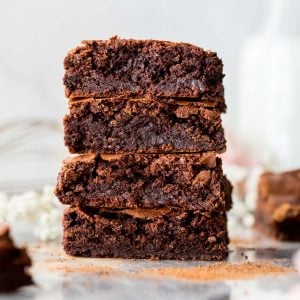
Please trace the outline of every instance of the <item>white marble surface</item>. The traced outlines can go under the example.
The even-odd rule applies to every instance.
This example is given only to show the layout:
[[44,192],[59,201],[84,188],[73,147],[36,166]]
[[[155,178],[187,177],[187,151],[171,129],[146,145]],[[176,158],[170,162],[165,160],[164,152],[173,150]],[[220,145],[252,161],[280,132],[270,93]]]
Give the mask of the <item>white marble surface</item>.
[[[64,254],[59,244],[38,244],[29,244],[30,251],[34,263],[32,271],[36,286],[24,288],[15,293],[8,295],[0,295],[0,300],[55,299],[112,299],[176,299],[216,299],[225,299],[238,300],[243,299],[264,300],[267,296],[271,299],[278,299],[298,300],[300,295],[296,292],[300,285],[300,274],[295,273],[265,276],[257,276],[249,279],[201,282],[181,279],[174,279],[166,277],[144,277],[135,274],[139,271],[153,268],[166,267],[177,267],[182,268],[212,264],[213,262],[130,260],[112,259],[71,258]],[[245,245],[232,245],[228,261],[232,263],[240,263],[245,262],[245,254],[248,258],[247,261],[266,261],[283,266],[292,266],[292,256],[299,247],[299,243],[277,243],[267,240]],[[108,267],[113,268],[115,272],[101,273]],[[93,271],[85,272],[84,267],[93,267]]]

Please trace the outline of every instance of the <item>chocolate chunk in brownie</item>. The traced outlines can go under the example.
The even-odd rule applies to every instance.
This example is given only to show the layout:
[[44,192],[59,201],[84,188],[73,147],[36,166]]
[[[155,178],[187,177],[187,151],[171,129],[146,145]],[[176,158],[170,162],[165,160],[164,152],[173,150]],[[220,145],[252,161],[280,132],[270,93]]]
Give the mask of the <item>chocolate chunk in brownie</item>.
[[225,151],[226,145],[220,115],[220,113],[213,110],[205,109],[195,103],[187,102],[161,103],[154,100],[139,99],[123,100],[113,98],[109,99],[88,99],[83,101],[70,103],[70,113],[64,118],[65,143],[68,147],[71,153],[84,153],[89,152],[112,153],[135,152],[141,153],[192,152],[198,152],[215,151],[220,153]]
[[171,208],[149,209],[133,209],[117,210],[82,208],[74,207],[65,209],[63,222],[64,230],[63,245],[65,250],[68,254],[76,256],[91,257],[134,258],[150,258],[167,259],[190,260],[222,260],[227,256],[228,250],[227,248],[228,242],[225,213],[214,214],[204,213],[197,211],[187,211]]
[[258,187],[258,195],[257,208],[255,214],[255,227],[261,231],[277,239],[281,240],[300,241],[300,170],[293,171],[276,174],[277,173],[266,173],[261,176]]
[[4,225],[0,225],[0,292],[9,292],[17,289],[23,286],[33,284],[31,277],[26,269],[31,265],[31,260],[28,255],[27,252],[24,248],[16,248],[9,234],[9,230],[8,226]]
[[110,97],[115,96],[130,97],[151,96],[162,100],[166,98],[192,98],[199,102],[208,103],[222,111],[225,111],[224,90],[222,83],[223,76],[223,65],[216,53],[185,43],[177,43],[165,41],[121,39],[115,37],[108,40],[83,41],[80,46],[70,51],[66,57],[64,63],[65,71],[64,82],[66,90],[66,96],[70,98],[103,97]]
[[222,211],[229,209],[231,205],[231,192],[230,183],[224,178],[220,158],[217,158],[215,153],[204,153],[200,154],[126,154],[112,155],[90,154],[73,157],[64,161],[62,169],[59,175],[55,193],[63,204],[87,206],[99,208],[103,207],[110,208],[153,208],[169,206],[182,208],[187,210]]

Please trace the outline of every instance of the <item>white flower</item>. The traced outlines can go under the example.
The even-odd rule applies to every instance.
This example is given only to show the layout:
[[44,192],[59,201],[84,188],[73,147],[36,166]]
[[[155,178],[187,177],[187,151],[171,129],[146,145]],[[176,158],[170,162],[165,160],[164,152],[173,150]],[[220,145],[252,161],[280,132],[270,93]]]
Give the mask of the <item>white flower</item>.
[[6,194],[0,192],[0,222],[7,222],[12,223],[19,221],[27,222],[29,224],[35,224],[35,229],[34,234],[40,239],[44,241],[49,240],[53,240],[59,238],[61,234],[61,221],[63,208],[58,201],[53,192],[53,186],[45,186],[41,193],[34,191],[29,191],[19,195],[14,195],[9,198]]
[[7,218],[9,222],[13,222],[19,220],[23,220],[31,222],[35,222],[37,220],[38,216],[37,214],[39,210],[39,196],[38,192],[30,191],[20,195],[13,195],[10,199],[8,203],[7,216]]

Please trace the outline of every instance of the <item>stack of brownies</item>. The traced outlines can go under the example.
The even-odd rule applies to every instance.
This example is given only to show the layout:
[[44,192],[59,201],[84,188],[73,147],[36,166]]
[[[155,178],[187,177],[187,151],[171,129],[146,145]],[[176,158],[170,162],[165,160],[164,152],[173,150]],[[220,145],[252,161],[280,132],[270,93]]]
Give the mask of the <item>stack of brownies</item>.
[[225,141],[220,114],[226,110],[224,98],[222,62],[215,53],[189,44],[150,40],[127,40],[114,37],[108,40],[85,41],[77,48],[69,52],[64,62],[65,70],[64,82],[71,112],[64,118],[65,142],[70,152],[80,154],[65,160],[58,178],[56,194],[62,203],[70,205],[65,211],[63,220],[64,232],[63,243],[65,251],[70,255],[93,257],[107,257],[220,260],[227,256],[228,242],[226,212],[231,207],[231,185],[223,175],[221,159],[216,155],[225,151]]

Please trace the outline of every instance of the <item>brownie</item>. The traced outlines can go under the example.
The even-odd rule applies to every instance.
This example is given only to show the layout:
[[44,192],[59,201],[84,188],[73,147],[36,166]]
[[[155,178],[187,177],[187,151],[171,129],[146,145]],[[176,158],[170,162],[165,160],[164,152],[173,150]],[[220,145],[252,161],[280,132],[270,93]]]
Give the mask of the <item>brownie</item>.
[[185,43],[177,43],[165,41],[124,39],[114,37],[108,40],[101,40],[83,41],[79,46],[68,53],[64,61],[65,72],[64,81],[66,96],[71,99],[91,97],[99,98],[117,96],[125,98],[144,96],[168,101],[168,98],[193,99],[206,105],[216,107],[221,111],[225,111],[224,90],[222,82],[223,76],[223,63],[216,53]]
[[279,219],[274,218],[274,214],[264,207],[260,207],[256,210],[255,215],[255,222],[254,227],[259,231],[273,238],[284,241],[300,241],[300,208],[296,209],[296,208],[286,206],[286,207],[282,206],[281,208],[277,209],[276,213],[280,213],[280,209],[282,209],[285,216]]
[[300,241],[300,170],[291,171],[277,174],[268,172],[263,174],[260,178],[258,186],[258,196],[257,207],[255,213],[255,227],[259,230],[270,236],[280,240],[295,241]]
[[169,206],[182,208],[187,210],[222,211],[229,209],[231,205],[231,191],[228,187],[227,197],[225,197],[226,186],[230,185],[224,177],[222,172],[221,159],[216,157],[216,153],[204,153],[200,154],[122,154],[118,155],[90,154],[73,157],[65,160],[59,176],[55,192],[60,201],[64,204],[86,206],[98,208],[153,208]]
[[111,99],[89,99],[77,102],[70,102],[70,113],[64,117],[65,143],[71,153],[83,153],[90,152],[113,153],[135,152],[139,153],[196,152],[216,151],[220,153],[225,151],[226,143],[222,126],[219,112],[203,108],[194,103],[188,102],[162,103],[155,100],[138,99],[122,100],[113,98]]
[[0,225],[0,292],[8,292],[13,291],[23,286],[33,284],[31,277],[27,271],[27,269],[31,264],[31,260],[28,255],[26,249],[22,248],[16,248],[9,234],[9,227],[5,225]]
[[63,222],[64,229],[63,246],[67,253],[74,256],[93,257],[130,258],[174,259],[183,260],[223,260],[227,255],[228,251],[227,247],[228,241],[225,213],[205,213],[198,211],[187,211],[171,208],[149,209],[130,209],[120,210],[106,209],[97,209],[72,207],[65,210]]

